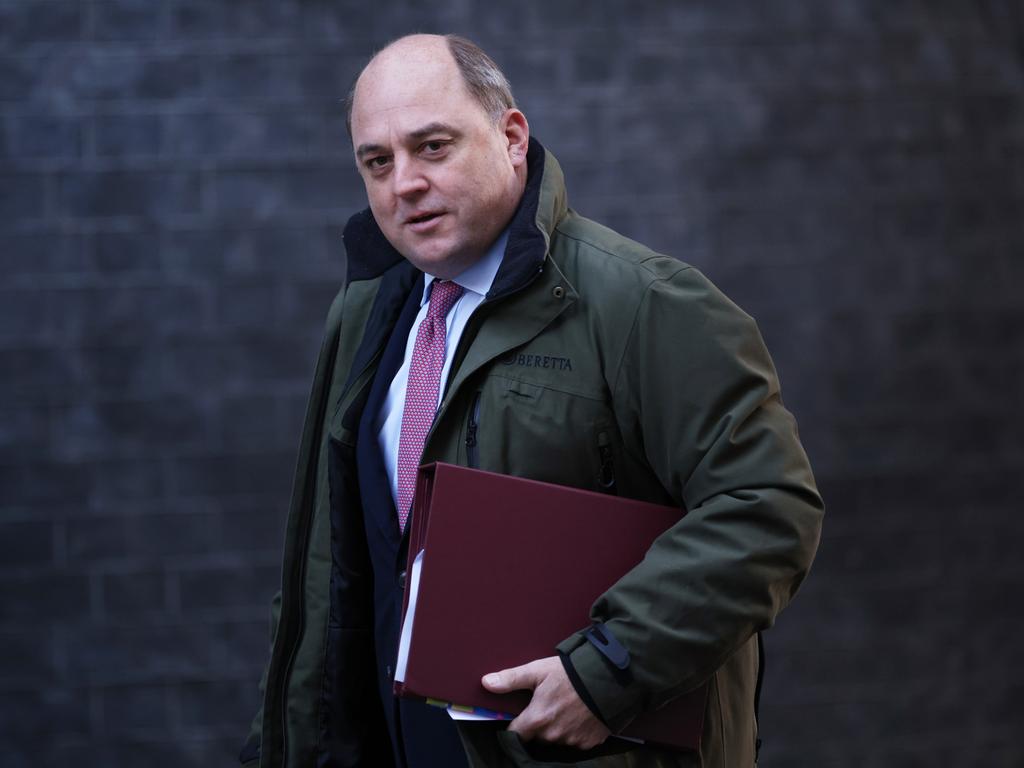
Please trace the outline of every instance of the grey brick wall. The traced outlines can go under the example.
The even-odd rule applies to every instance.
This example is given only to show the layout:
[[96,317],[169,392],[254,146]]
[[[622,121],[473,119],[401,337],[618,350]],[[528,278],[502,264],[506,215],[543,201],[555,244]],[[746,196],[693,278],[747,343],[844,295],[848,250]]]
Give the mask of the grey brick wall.
[[1018,2],[701,2],[525,0],[515,4],[382,2],[372,7],[346,0],[0,0],[0,682],[0,763],[7,767],[231,765],[253,709],[267,642],[267,602],[277,580],[284,507],[321,319],[345,272],[339,232],[347,216],[365,203],[348,154],[340,101],[360,62],[381,42],[407,31],[458,31],[477,39],[506,68],[533,129],[563,163],[574,208],[701,268],[760,321],[830,508],[819,560],[801,595],[766,638],[771,661],[763,702],[764,766],[1020,765],[1024,688],[1020,483],[1024,462],[1024,15]]

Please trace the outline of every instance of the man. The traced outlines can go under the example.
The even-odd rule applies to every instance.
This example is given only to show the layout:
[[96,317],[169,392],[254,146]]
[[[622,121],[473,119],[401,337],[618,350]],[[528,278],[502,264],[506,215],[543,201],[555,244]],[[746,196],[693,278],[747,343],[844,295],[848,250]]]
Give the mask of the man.
[[[264,704],[242,758],[264,766],[525,765],[546,761],[592,765],[743,766],[756,761],[755,689],[759,674],[757,633],[769,626],[805,576],[816,548],[823,509],[792,418],[781,404],[776,376],[754,323],[687,264],[656,254],[568,210],[560,168],[534,139],[499,70],[477,47],[461,38],[415,35],[393,42],[368,62],[350,96],[350,135],[370,205],[345,227],[348,282],[331,308],[306,420],[286,541],[281,599],[275,601],[272,655],[263,683]],[[391,695],[407,549],[409,500],[416,463],[438,460],[684,507],[689,513],[652,545],[647,557],[595,603],[590,615],[631,654],[628,668],[616,670],[580,631],[553,649],[550,657],[485,676],[481,683],[493,691],[532,689],[531,705],[510,724],[452,724],[444,711]],[[700,752],[686,753],[609,738],[641,713],[707,681],[710,687]]]

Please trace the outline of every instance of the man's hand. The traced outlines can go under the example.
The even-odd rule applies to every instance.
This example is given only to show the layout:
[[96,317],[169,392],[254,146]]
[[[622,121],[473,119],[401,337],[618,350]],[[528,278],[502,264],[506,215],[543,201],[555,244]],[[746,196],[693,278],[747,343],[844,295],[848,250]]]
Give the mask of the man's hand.
[[504,693],[516,690],[533,690],[531,702],[524,711],[510,723],[509,730],[515,732],[526,742],[536,738],[550,742],[563,744],[580,749],[590,749],[604,742],[610,734],[609,730],[590,710],[579,697],[567,676],[559,657],[547,657],[524,665],[485,675],[482,679],[483,686],[493,693]]

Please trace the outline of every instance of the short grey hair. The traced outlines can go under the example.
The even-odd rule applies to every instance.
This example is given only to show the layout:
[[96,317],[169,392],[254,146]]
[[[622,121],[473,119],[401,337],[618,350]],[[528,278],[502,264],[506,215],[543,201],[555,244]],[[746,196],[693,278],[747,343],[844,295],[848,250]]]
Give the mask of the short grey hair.
[[[492,120],[497,123],[507,110],[517,108],[509,82],[495,62],[475,43],[459,35],[448,34],[443,37],[463,79],[464,84],[471,95],[480,105]],[[357,77],[345,99],[346,125],[350,138],[352,134],[351,124]],[[365,70],[365,65],[360,73]]]

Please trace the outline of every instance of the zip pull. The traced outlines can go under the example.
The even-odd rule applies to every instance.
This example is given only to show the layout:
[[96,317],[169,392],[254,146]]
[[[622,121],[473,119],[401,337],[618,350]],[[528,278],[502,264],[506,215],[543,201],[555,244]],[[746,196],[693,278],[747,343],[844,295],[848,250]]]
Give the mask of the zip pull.
[[600,432],[597,439],[600,464],[601,464],[597,480],[600,487],[605,493],[616,494],[616,482],[614,462],[612,451],[611,442],[606,432]]
[[469,467],[474,469],[479,468],[477,431],[479,422],[480,407],[482,392],[477,390],[474,397],[473,403],[470,409],[467,425],[467,430],[465,443],[467,451],[467,462]]

